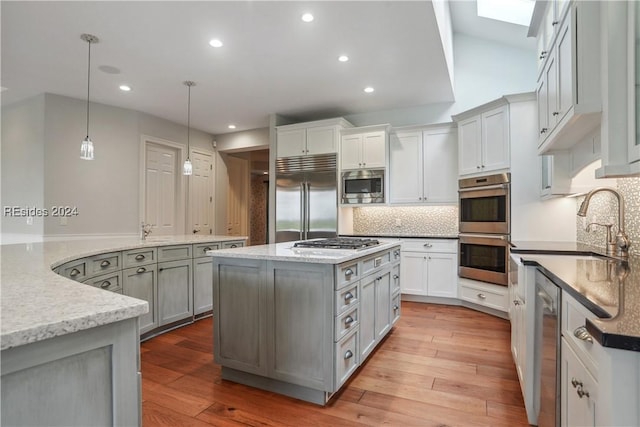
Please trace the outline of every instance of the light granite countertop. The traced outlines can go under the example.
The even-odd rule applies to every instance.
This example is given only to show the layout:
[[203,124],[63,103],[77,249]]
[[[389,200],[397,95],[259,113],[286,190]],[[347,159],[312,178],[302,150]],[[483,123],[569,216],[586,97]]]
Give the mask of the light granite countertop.
[[364,249],[329,249],[307,248],[294,248],[296,241],[245,247],[216,250],[207,252],[208,255],[219,257],[247,259],[268,260],[330,264],[339,264],[346,262],[384,250],[392,248],[401,244],[397,241],[383,240],[379,240],[380,244]]
[[244,240],[242,236],[202,236],[187,235],[179,236],[153,237],[143,241],[135,237],[113,238],[97,238],[89,240],[72,240],[6,245],[0,246],[0,351],[26,344],[135,317],[148,312],[147,302],[73,281],[54,273],[52,269],[67,261],[104,253],[146,247],[153,247],[221,241]]

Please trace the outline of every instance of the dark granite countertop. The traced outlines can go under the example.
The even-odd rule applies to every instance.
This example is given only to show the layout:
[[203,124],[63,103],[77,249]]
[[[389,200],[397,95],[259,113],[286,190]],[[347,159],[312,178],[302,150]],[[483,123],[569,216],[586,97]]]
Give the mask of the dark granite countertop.
[[555,283],[574,297],[596,316],[587,319],[586,326],[590,334],[603,346],[635,351],[640,351],[640,257],[631,255],[628,260],[605,257],[604,249],[578,243],[562,242],[513,242],[512,253],[520,254],[524,265],[535,265]]

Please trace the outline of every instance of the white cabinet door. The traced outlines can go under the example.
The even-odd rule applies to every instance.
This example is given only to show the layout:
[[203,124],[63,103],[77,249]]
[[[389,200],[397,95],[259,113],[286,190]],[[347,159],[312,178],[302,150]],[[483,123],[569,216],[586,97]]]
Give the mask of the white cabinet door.
[[401,291],[404,294],[419,295],[428,296],[427,277],[427,271],[426,254],[418,252],[402,252],[401,259]]
[[545,72],[543,73],[538,83],[537,92],[538,118],[538,147],[542,144],[549,132],[549,123],[548,119],[549,113],[548,86]]
[[356,134],[354,135],[347,135],[342,137],[340,153],[341,170],[359,169],[361,166],[362,135]]
[[556,49],[550,55],[547,61],[547,64],[545,68],[544,75],[547,85],[547,114],[548,130],[544,133],[548,134],[552,132],[558,122],[557,118],[559,114],[558,109],[559,109],[558,102],[558,83]]
[[306,129],[296,129],[294,130],[279,130],[277,134],[276,157],[288,157],[305,155],[306,149]]
[[[442,129],[435,129],[423,132],[423,146],[422,150],[423,176],[423,201],[434,203],[457,203],[458,197],[457,138],[457,130],[450,128],[444,128]],[[404,186],[411,186],[407,181]],[[411,164],[407,162],[404,168]]]
[[587,370],[583,364],[563,338],[562,342],[561,357],[562,361],[561,366],[561,425],[569,427],[572,426],[580,426],[585,427],[592,426],[596,426],[596,415],[598,396],[598,388],[596,381]]
[[427,255],[427,281],[428,287],[427,292],[429,296],[455,298],[457,297],[457,260],[455,254],[437,253],[431,253]]
[[362,168],[386,168],[386,132],[382,131],[376,132],[366,133],[362,135]]
[[306,129],[306,150],[305,154],[312,155],[318,154],[337,153],[337,131],[334,126],[326,126],[324,127],[312,127]]
[[423,162],[421,153],[422,149],[422,133],[418,131],[414,132],[392,134],[390,138],[390,171],[389,175],[390,185],[390,203],[417,203],[421,202],[423,191],[422,187],[423,183],[422,171],[423,169]]
[[509,168],[510,164],[509,129],[508,105],[493,110],[482,113],[482,159],[481,170],[484,172],[492,171],[500,169]]
[[572,44],[570,28],[571,19],[567,19],[561,29],[557,39],[556,58],[556,76],[557,82],[556,93],[557,95],[556,108],[551,114],[555,119],[554,126],[561,121],[564,116],[568,113],[573,104],[573,90],[572,86],[573,82],[572,65]]
[[481,146],[482,133],[481,130],[481,116],[475,116],[470,118],[460,121],[458,125],[459,159],[459,175],[465,175],[480,172]]

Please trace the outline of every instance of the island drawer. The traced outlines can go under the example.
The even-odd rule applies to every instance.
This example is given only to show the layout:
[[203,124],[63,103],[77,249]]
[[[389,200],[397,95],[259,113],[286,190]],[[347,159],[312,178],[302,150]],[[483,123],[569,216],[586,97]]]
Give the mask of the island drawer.
[[90,277],[100,274],[104,274],[109,272],[121,270],[122,268],[122,261],[121,252],[113,252],[111,253],[102,254],[91,257],[87,261],[87,276]]
[[400,291],[401,286],[400,275],[400,264],[397,264],[392,267],[391,274],[392,283],[391,284],[391,294],[393,295]]
[[350,376],[357,368],[359,366],[358,331],[354,329],[351,333],[344,337],[342,340],[335,344],[335,384],[334,391],[339,389],[339,388]]
[[392,318],[391,325],[395,324],[400,317],[401,313],[401,297],[400,293],[399,293],[392,297],[392,302],[391,306],[392,310],[391,314]]
[[337,266],[336,275],[336,289],[340,289],[350,284],[356,283],[360,277],[359,271],[360,271],[358,262],[350,262],[352,263],[347,263]]
[[245,246],[243,241],[231,241],[229,242],[224,242],[222,243],[222,247],[223,249],[232,248],[244,247]]
[[337,317],[336,316],[335,329],[335,341],[337,342],[353,330],[357,329],[359,323],[358,304],[350,310]]
[[599,345],[591,335],[586,330],[586,317],[596,317],[586,308],[566,292],[562,293],[562,307],[561,311],[562,319],[562,335],[584,363],[586,367],[593,376],[597,378],[598,374],[597,355],[595,354]]
[[158,252],[158,262],[172,261],[192,258],[192,245],[173,245],[169,246],[162,246],[157,248]]
[[357,283],[350,286],[337,291],[335,299],[336,303],[335,311],[336,315],[340,315],[346,310],[356,305],[359,301],[359,288]]
[[376,254],[370,257],[366,258],[362,262],[362,276],[366,275],[381,267],[385,266],[391,262],[392,252],[391,250]]
[[83,259],[71,261],[64,264],[59,267],[59,274],[67,278],[80,282],[85,279],[87,275],[86,261],[83,257]]
[[90,279],[85,280],[83,283],[99,288],[113,292],[117,292],[122,290],[122,271],[112,273],[94,277]]
[[144,248],[142,249],[136,249],[123,252],[123,267],[126,268],[150,264],[157,263],[157,253],[156,248]]
[[207,256],[206,252],[212,250],[216,250],[220,249],[220,243],[206,243],[202,244],[194,244],[193,247],[193,254],[194,258],[199,258]]

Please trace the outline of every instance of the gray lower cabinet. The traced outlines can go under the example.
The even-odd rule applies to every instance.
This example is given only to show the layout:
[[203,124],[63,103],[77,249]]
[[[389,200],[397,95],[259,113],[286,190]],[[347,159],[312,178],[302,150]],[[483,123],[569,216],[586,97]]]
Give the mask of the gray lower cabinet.
[[212,286],[213,280],[213,265],[212,258],[208,256],[193,259],[193,285],[194,315],[197,316],[211,311],[213,306],[213,290]]
[[123,270],[122,280],[123,294],[129,296],[147,301],[149,305],[149,310],[146,314],[139,316],[139,325],[141,334],[149,331],[159,326],[157,305],[158,299],[157,264],[151,264],[143,266],[130,268]]
[[141,394],[138,320],[133,318],[8,349],[2,351],[1,380],[1,406],[0,425],[5,426],[140,426],[141,414]]
[[193,315],[192,282],[192,261],[190,258],[182,260],[158,263],[157,287],[158,293],[158,309],[159,327],[194,316]]
[[375,314],[376,302],[376,283],[377,281],[375,276],[369,276],[361,280],[360,298],[361,298],[359,346],[361,355],[360,359],[364,360],[373,349],[375,345],[376,341]]
[[387,269],[378,274],[376,278],[375,293],[375,325],[376,341],[380,341],[387,333],[391,327],[391,313],[392,309],[391,304],[391,271]]

